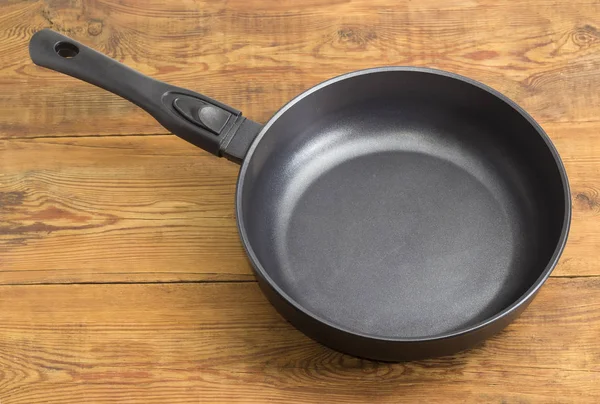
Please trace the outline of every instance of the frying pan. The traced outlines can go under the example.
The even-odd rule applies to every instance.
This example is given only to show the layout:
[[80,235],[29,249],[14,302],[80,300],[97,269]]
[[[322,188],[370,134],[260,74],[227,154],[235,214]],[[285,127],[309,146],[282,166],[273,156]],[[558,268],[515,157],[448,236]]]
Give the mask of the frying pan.
[[239,111],[200,94],[151,79],[59,33],[46,29],[35,34],[30,41],[30,56],[35,63],[104,88],[140,106],[172,133],[211,153],[241,164],[235,202],[240,236],[262,291],[283,317],[308,336],[332,348],[359,357],[389,361],[402,361],[449,354],[471,347],[501,330],[524,310],[553,270],[565,245],[570,224],[571,200],[565,169],[547,134],[526,112],[502,94],[474,80],[444,71],[413,67],[382,67],[344,74],[305,91],[279,110],[264,126],[243,117]]

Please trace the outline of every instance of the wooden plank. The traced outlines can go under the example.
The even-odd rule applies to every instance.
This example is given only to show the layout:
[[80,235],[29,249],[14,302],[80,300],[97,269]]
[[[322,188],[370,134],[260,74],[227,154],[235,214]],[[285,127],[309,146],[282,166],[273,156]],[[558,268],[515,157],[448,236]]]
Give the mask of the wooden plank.
[[217,402],[336,403],[490,402],[497,403],[598,403],[600,395],[600,278],[580,278],[576,279],[550,279],[534,302],[519,320],[498,336],[475,349],[449,357],[403,364],[375,363],[345,356],[318,345],[287,324],[264,299],[255,283],[142,285],[3,286],[0,295],[0,400],[3,404],[70,403],[202,403]]
[[[238,238],[233,201],[238,167],[223,159],[218,159],[172,136],[125,136],[115,137],[16,139],[0,141],[0,246],[0,284],[41,283],[227,280],[253,280],[250,268]],[[598,252],[600,248],[600,169],[600,146],[594,124],[551,125],[547,128],[564,158],[571,182],[574,203],[572,231],[563,259],[554,274],[559,276],[600,275]]]
[[123,0],[51,2],[31,0],[3,2],[0,6],[0,79],[3,89],[0,99],[0,137],[165,133],[164,129],[136,107],[101,90],[56,73],[34,66],[28,58],[27,43],[32,34],[41,28],[50,27],[65,33],[145,73],[177,85],[200,91],[238,108],[251,118],[264,122],[281,106],[295,95],[327,78],[349,71],[379,65],[424,65],[441,68],[470,76],[501,90],[521,104],[543,123],[598,121],[600,93],[592,90],[600,80],[600,3],[594,0],[576,0],[567,2],[470,0],[394,2],[379,0],[278,2],[275,6],[271,0],[235,0],[224,2],[201,0],[178,2]]
[[591,122],[576,125],[568,124],[548,124],[545,128],[560,153],[567,171],[572,195],[572,219],[568,242],[559,264],[554,273],[559,276],[590,275],[600,275],[600,214],[600,141],[597,125]]
[[205,153],[173,136],[143,137],[68,138],[3,141],[0,147],[0,235],[0,283],[95,282],[111,282],[252,279],[246,258],[239,240],[234,215],[234,193],[238,166]]

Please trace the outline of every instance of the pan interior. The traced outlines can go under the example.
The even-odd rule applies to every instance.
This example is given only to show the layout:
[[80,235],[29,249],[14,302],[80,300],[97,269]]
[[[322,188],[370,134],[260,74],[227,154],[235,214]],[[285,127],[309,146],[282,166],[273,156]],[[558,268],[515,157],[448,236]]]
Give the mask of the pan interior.
[[242,196],[243,226],[251,249],[269,278],[288,296],[307,311],[344,329],[374,337],[395,338],[428,338],[474,325],[502,311],[526,292],[542,274],[557,244],[564,216],[563,185],[550,150],[534,127],[519,113],[503,101],[476,86],[452,78],[419,72],[386,72],[350,78],[325,87],[303,98],[282,114],[261,139],[244,174]]

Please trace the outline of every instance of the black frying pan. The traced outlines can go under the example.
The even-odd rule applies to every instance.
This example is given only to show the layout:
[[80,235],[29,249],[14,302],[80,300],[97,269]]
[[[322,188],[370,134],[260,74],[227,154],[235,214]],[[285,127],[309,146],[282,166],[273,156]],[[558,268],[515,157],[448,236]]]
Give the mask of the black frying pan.
[[279,312],[300,330],[325,345],[356,356],[389,361],[415,359],[452,353],[469,347],[498,332],[523,311],[554,268],[566,242],[570,221],[571,204],[567,176],[558,154],[543,130],[527,113],[503,95],[476,81],[443,71],[410,67],[385,67],[349,73],[322,83],[293,99],[263,126],[244,118],[240,112],[197,93],[150,79],[99,53],[51,30],[42,30],[31,38],[30,55],[35,63],[102,87],[142,107],[174,134],[214,154],[241,163],[236,199],[237,219],[241,237],[262,290]]

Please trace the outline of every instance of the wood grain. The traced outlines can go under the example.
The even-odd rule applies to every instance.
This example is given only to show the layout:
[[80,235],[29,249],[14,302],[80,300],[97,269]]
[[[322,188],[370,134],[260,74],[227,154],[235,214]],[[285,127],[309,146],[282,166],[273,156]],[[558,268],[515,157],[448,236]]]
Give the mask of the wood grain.
[[2,181],[0,185],[0,283],[59,282],[111,282],[252,279],[244,252],[238,237],[233,203],[238,166],[210,155],[172,136],[133,137],[30,139],[5,141],[0,145]]
[[0,83],[4,86],[0,102],[0,137],[165,133],[164,129],[136,107],[101,90],[67,77],[33,65],[27,55],[27,42],[35,31],[44,27],[54,28],[156,78],[206,93],[241,110],[249,117],[263,122],[293,96],[327,78],[349,71],[379,65],[423,65],[441,68],[470,76],[501,90],[521,104],[542,122],[566,122],[599,121],[600,92],[593,91],[600,79],[600,5],[596,0],[557,1],[510,1],[472,0],[392,2],[388,0],[315,0],[274,4],[272,0],[194,1],[175,2],[123,0],[40,1],[4,2],[0,6]]
[[433,402],[552,403],[598,403],[600,395],[600,279],[551,279],[524,315],[501,334],[475,349],[454,356],[405,364],[387,364],[360,360],[331,351],[308,339],[281,319],[264,299],[255,283],[168,285],[69,285],[0,287],[0,400],[3,404],[98,403],[205,403],[214,402],[333,403],[370,402],[393,403]]

